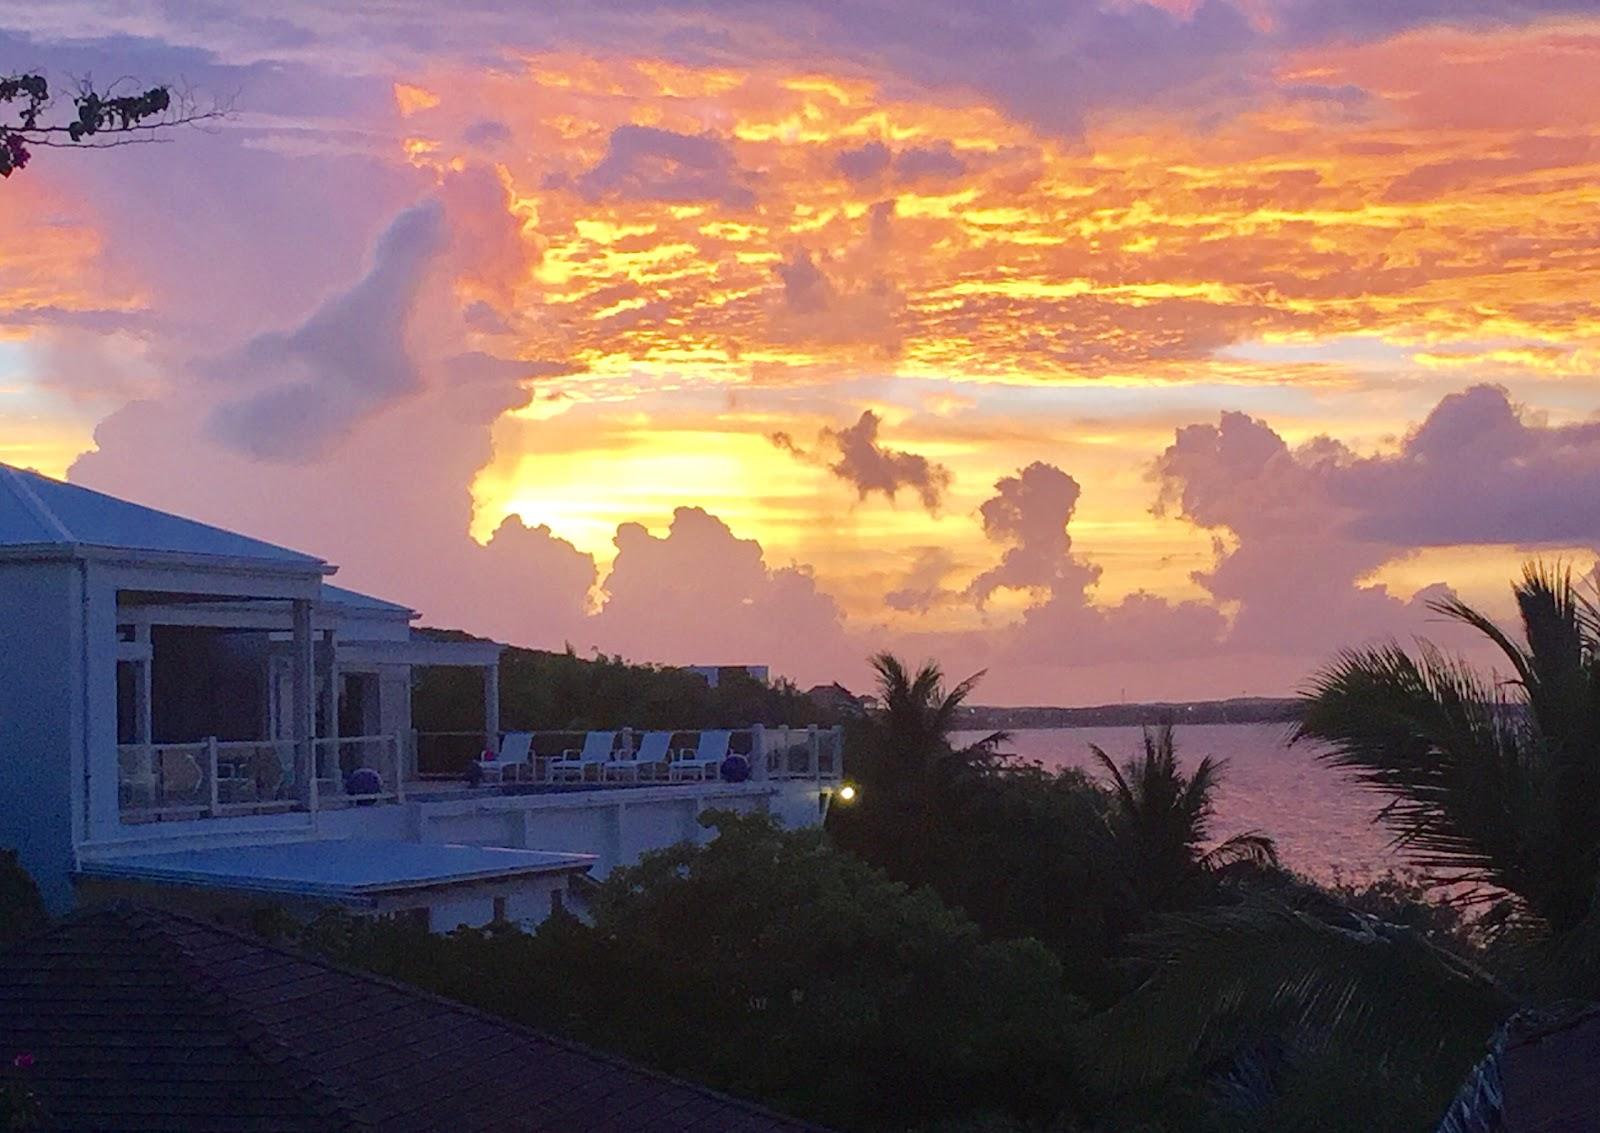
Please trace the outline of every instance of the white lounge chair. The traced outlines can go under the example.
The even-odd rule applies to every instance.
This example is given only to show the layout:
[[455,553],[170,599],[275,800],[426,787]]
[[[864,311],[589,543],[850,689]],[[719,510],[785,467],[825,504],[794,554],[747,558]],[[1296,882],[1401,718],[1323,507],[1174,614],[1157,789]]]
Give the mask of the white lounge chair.
[[508,770],[526,768],[530,763],[533,736],[531,732],[513,732],[505,734],[495,760],[478,760],[477,764],[486,779],[492,774],[497,781],[504,781],[505,774]]
[[614,775],[619,779],[625,776],[635,781],[639,780],[644,769],[658,770],[660,766],[669,762],[671,754],[670,745],[673,733],[665,731],[653,731],[645,734],[631,758],[611,761],[603,765],[602,774],[605,779]]
[[546,769],[548,778],[554,781],[568,778],[574,775],[580,780],[584,779],[590,766],[602,769],[611,759],[616,733],[611,731],[587,733],[582,749],[566,749],[561,757],[550,761]]
[[705,730],[700,733],[697,748],[680,750],[679,758],[670,765],[669,778],[675,782],[691,777],[702,781],[716,774],[729,753],[731,730]]

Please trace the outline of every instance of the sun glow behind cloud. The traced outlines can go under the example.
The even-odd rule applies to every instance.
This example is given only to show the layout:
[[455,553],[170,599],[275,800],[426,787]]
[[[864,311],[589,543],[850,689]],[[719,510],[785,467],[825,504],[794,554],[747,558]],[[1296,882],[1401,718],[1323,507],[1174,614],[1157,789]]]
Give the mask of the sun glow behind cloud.
[[[619,524],[641,522],[660,538],[681,506],[700,506],[761,547],[770,565],[804,564],[856,627],[983,632],[1038,612],[1043,592],[1001,591],[982,609],[963,591],[1015,547],[985,536],[981,510],[1001,480],[1036,461],[1057,466],[1082,486],[1071,519],[1072,553],[1102,570],[1084,585],[1100,608],[1140,593],[1212,601],[1205,579],[1235,536],[1175,513],[1151,513],[1159,488],[1152,465],[1180,429],[1242,409],[1294,447],[1337,436],[1353,459],[1400,453],[1407,432],[1450,392],[1491,380],[1560,423],[1587,418],[1599,400],[1600,306],[1589,287],[1600,259],[1600,19],[1544,20],[1291,35],[1298,12],[1280,4],[1121,0],[1085,7],[1134,29],[1192,29],[1199,50],[1219,28],[1250,45],[1168,85],[1132,70],[1055,118],[1018,91],[953,59],[949,75],[817,37],[805,50],[723,13],[703,40],[687,16],[656,12],[597,31],[575,15],[517,41],[558,45],[532,54],[508,40],[363,58],[365,108],[335,122],[314,112],[237,122],[251,154],[353,150],[362,156],[351,212],[367,208],[364,179],[379,169],[396,180],[327,272],[241,259],[275,286],[279,269],[305,291],[216,346],[219,356],[273,327],[291,327],[352,280],[381,220],[435,195],[450,227],[450,252],[408,343],[419,361],[401,396],[374,395],[353,417],[364,428],[410,398],[447,390],[464,417],[499,418],[449,452],[452,488],[473,493],[473,533],[482,543],[513,513],[610,567]],[[62,328],[144,311],[138,256],[103,254],[115,220],[87,215],[71,193],[40,178],[4,186],[28,226],[0,233],[0,336],[25,346],[0,369],[8,458],[60,471],[110,403],[145,396],[143,367],[193,362],[194,300],[151,312],[163,325],[119,329],[107,363],[135,360],[115,394],[67,375],[50,350]],[[1476,595],[1496,592],[1520,549],[1503,544],[1353,553],[1353,576],[1403,596],[1443,578]],[[937,466],[949,483],[929,493],[890,477],[894,493],[836,472],[835,439],[870,411],[880,452]],[[194,399],[216,398],[231,378],[203,368]],[[467,43],[484,13],[473,9],[450,32]],[[527,373],[452,367],[466,355]],[[1095,30],[1063,14],[1062,39]],[[342,217],[306,245],[337,240]]]
[[[430,137],[413,160],[441,168],[485,155],[458,141],[483,105],[498,107],[510,140],[488,150],[523,222],[525,269],[498,309],[507,342],[526,355],[569,357],[583,368],[556,390],[650,425],[621,430],[569,415],[500,430],[497,458],[476,483],[480,538],[509,512],[553,527],[605,560],[617,520],[664,522],[676,503],[699,503],[848,591],[844,532],[958,546],[982,562],[970,509],[1028,454],[1070,451],[1088,488],[1077,521],[1082,543],[1110,560],[1161,564],[1101,585],[1108,596],[1139,588],[1185,596],[1201,545],[1194,532],[1149,515],[1143,467],[1167,422],[1133,440],[1067,414],[1019,447],[979,443],[959,460],[953,505],[938,515],[881,500],[828,502],[827,484],[709,405],[701,416],[660,416],[669,399],[716,389],[748,406],[794,406],[818,427],[847,420],[890,381],[922,380],[960,391],[967,421],[1014,433],[1006,387],[1160,390],[1167,405],[1204,386],[1233,389],[1232,404],[1269,410],[1290,385],[1293,408],[1273,416],[1290,438],[1329,428],[1335,394],[1373,390],[1396,414],[1374,428],[1369,401],[1352,437],[1380,445],[1450,384],[1482,376],[1524,384],[1591,377],[1599,327],[1591,304],[1573,301],[1600,257],[1590,232],[1600,193],[1600,152],[1593,142],[1600,36],[1588,23],[1499,32],[1423,31],[1361,47],[1310,49],[1286,59],[1246,106],[1181,115],[1124,111],[1092,117],[1079,144],[1045,134],[975,97],[889,89],[862,76],[558,54],[528,57],[520,74],[426,74],[403,100],[410,128]],[[902,421],[924,453],[939,446],[943,417],[908,406]],[[1530,75],[1560,69],[1564,108],[1553,107]],[[1375,373],[1356,341],[1374,344],[1391,362]],[[1273,343],[1294,344],[1296,358],[1273,357]]]

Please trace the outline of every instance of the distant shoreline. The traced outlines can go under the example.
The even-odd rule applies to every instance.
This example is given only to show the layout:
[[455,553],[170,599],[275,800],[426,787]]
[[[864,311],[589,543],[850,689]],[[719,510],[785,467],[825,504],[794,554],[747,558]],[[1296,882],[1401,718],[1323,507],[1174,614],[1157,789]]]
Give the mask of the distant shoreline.
[[1235,724],[1292,722],[1296,717],[1300,701],[1294,698],[1250,698],[1174,703],[1162,702],[1074,707],[1029,706],[1025,707],[967,706],[958,715],[955,727],[963,731],[1154,725],[1169,721],[1178,724]]

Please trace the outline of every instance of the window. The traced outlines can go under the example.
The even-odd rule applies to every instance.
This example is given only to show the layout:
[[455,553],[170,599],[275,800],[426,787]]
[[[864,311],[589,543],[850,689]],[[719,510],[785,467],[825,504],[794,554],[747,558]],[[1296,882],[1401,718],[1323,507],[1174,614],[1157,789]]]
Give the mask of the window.
[[506,922],[507,916],[507,898],[503,895],[493,897],[493,921],[498,924]]
[[550,906],[552,914],[560,913],[564,911],[564,890],[558,886],[551,890],[550,899]]

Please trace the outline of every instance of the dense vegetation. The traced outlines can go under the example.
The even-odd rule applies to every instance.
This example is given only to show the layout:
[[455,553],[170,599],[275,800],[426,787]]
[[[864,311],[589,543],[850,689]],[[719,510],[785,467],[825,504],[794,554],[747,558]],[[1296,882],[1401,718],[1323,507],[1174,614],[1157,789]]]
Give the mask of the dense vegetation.
[[[500,665],[501,726],[507,730],[573,730],[619,728],[667,728],[740,727],[755,723],[799,725],[834,722],[827,712],[793,685],[780,679],[768,686],[738,669],[724,670],[715,690],[700,675],[686,669],[631,663],[614,656],[579,657],[572,649],[560,653],[512,647],[504,651]],[[420,671],[412,706],[418,730],[440,732],[481,729],[483,709],[482,678],[477,670],[434,666]],[[429,631],[446,637],[465,636]]]
[[393,923],[333,919],[312,927],[312,940],[335,955],[482,1007],[843,1128],[903,1128],[964,1111],[1004,1108],[1046,1117],[1066,1105],[1073,1080],[1066,1038],[1081,1009],[1062,989],[1060,962],[1034,941],[993,942],[926,890],[912,892],[831,845],[819,830],[780,832],[765,817],[712,816],[721,834],[705,848],[685,845],[647,856],[637,867],[613,871],[594,898],[592,927],[559,915],[534,934],[496,928],[436,937]]
[[[1172,728],[1154,728],[1131,759],[1096,751],[1099,775],[1051,771],[1004,757],[1004,734],[961,748],[949,742],[977,680],[948,687],[936,666],[912,672],[890,655],[876,658],[883,709],[851,738],[850,771],[861,791],[857,805],[831,810],[827,842],[735,823],[710,850],[678,849],[621,874],[604,888],[593,929],[554,923],[538,934],[465,934],[430,949],[540,948],[565,958],[526,966],[548,982],[517,998],[528,1017],[849,1129],[929,1127],[1137,1129],[1433,1129],[1498,1025],[1526,1005],[1595,994],[1595,891],[1600,856],[1600,615],[1564,574],[1533,567],[1515,590],[1524,623],[1521,643],[1458,602],[1437,609],[1480,630],[1504,652],[1516,679],[1496,686],[1427,645],[1414,656],[1393,645],[1349,653],[1315,676],[1301,707],[1300,735],[1324,744],[1329,760],[1394,800],[1386,813],[1421,880],[1384,879],[1361,890],[1318,888],[1279,869],[1270,840],[1250,834],[1217,844],[1210,836],[1211,796],[1225,767],[1204,758],[1185,765]],[[949,986],[895,967],[948,935],[938,949],[1044,946],[1058,975],[1050,998],[1010,960],[978,994],[1013,1030],[982,1040],[1016,1069],[998,1086],[983,1063],[946,1059],[978,1040],[959,1009],[938,1025],[897,1026],[904,982]],[[789,1016],[779,986],[749,984],[751,958],[776,951],[785,984],[810,1003],[818,978],[871,973],[853,997],[823,994],[850,1021],[874,1020],[871,1039],[837,1019]],[[798,846],[802,838],[811,863],[861,879],[824,901],[766,872]],[[801,1051],[836,1032],[863,1055],[849,1084],[826,1086]],[[828,937],[794,908],[814,903],[849,926],[870,923],[906,939]],[[785,1051],[793,1079],[727,1057],[722,1040]],[[699,968],[679,958],[675,933],[716,959]],[[408,974],[421,980],[458,966],[441,954]],[[918,921],[893,912],[883,892],[926,912]],[[625,956],[639,978],[604,985]],[[778,1029],[758,1038],[741,1010]],[[935,994],[922,1009],[941,1013],[950,1004]],[[896,1074],[918,1066],[921,1090]],[[1485,913],[1468,924],[1460,909],[1477,905]]]
[[[858,800],[831,808],[827,830],[781,831],[759,816],[708,815],[716,840],[655,852],[596,887],[587,923],[559,914],[530,934],[505,925],[433,938],[404,924],[331,918],[305,929],[305,942],[341,958],[846,1130],[1035,1133],[1100,1130],[1433,1130],[1502,1023],[1527,1008],[1596,995],[1600,862],[1600,614],[1565,574],[1532,567],[1515,591],[1523,622],[1520,642],[1458,602],[1437,609],[1482,631],[1504,652],[1515,679],[1494,685],[1428,645],[1411,655],[1392,645],[1344,654],[1312,680],[1298,732],[1394,804],[1385,812],[1419,874],[1358,887],[1318,887],[1279,868],[1271,840],[1251,833],[1217,843],[1210,833],[1211,798],[1225,765],[1185,758],[1172,727],[1152,728],[1134,753],[1095,752],[1098,773],[1054,772],[1004,756],[1004,734],[959,748],[949,738],[976,679],[947,688],[940,670],[877,657],[882,710],[856,727],[848,761]],[[527,654],[521,675],[564,673],[573,684],[507,710],[604,723],[654,710],[625,699],[630,680],[676,682],[670,670],[643,677],[618,663]]]

